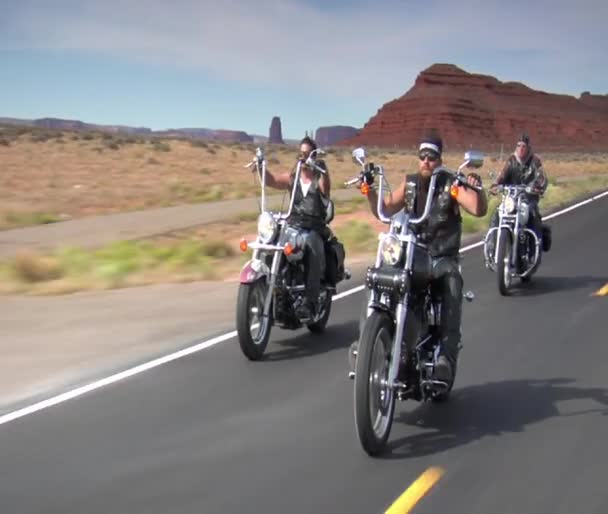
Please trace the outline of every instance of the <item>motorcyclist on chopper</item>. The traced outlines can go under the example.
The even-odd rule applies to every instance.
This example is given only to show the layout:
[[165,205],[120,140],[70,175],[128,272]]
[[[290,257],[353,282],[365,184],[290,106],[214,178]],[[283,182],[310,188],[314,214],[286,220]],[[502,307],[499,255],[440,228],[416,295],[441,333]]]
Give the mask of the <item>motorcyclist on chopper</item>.
[[[306,160],[317,147],[316,142],[306,135],[300,142],[298,159],[302,164],[299,183],[295,189],[293,211],[288,221],[289,225],[300,230],[304,238],[304,242],[306,277],[306,293],[305,302],[300,305],[296,306],[296,313],[303,318],[311,318],[316,311],[321,285],[321,277],[324,276],[326,267],[324,242],[327,238],[328,232],[326,224],[327,210],[330,198],[331,183],[326,164],[323,160],[316,160],[315,164],[326,172],[322,173],[306,164]],[[295,178],[295,171],[278,174],[273,174],[267,168],[266,173],[266,184],[275,189],[292,191]]]
[[[506,161],[494,184],[490,188],[490,193],[495,194],[499,185],[515,185],[530,186],[531,192],[528,196],[530,208],[530,216],[528,222],[528,227],[533,230],[541,240],[543,251],[549,251],[551,244],[551,234],[549,226],[543,226],[538,204],[540,195],[544,194],[549,184],[540,158],[533,152],[528,134],[522,133],[517,141],[515,151]],[[495,210],[489,228],[497,227],[499,220],[498,210]],[[493,237],[488,242],[489,254],[493,255],[497,237]]]
[[[461,207],[474,216],[481,217],[487,213],[487,198],[482,188],[478,191],[455,183],[453,176],[442,174],[438,179],[433,203],[428,221],[421,227],[421,239],[429,248],[433,266],[431,288],[439,297],[442,303],[440,335],[441,349],[435,367],[436,378],[449,383],[454,375],[461,337],[460,333],[463,280],[460,271],[459,256],[462,228]],[[419,145],[419,173],[406,176],[400,186],[384,198],[383,207],[385,215],[391,216],[405,208],[417,217],[423,212],[431,176],[434,170],[442,166],[443,143],[441,137],[434,132],[422,138]],[[369,172],[365,172],[362,182],[370,189],[367,195],[372,213],[377,217],[377,194],[373,185],[374,176]],[[481,179],[478,174],[469,173],[466,180],[467,184],[481,188]]]

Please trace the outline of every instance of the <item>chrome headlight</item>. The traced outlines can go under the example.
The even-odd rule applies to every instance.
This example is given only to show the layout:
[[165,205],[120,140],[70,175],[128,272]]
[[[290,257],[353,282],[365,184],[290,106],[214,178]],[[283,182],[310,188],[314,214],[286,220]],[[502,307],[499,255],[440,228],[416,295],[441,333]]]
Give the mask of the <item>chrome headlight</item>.
[[258,235],[262,243],[266,244],[270,242],[275,235],[278,226],[277,222],[271,214],[267,212],[264,212],[259,216],[257,225]]
[[402,243],[394,234],[389,234],[384,236],[380,244],[380,249],[383,261],[385,263],[391,266],[397,264],[401,258],[402,252]]
[[520,224],[524,226],[527,224],[529,217],[529,204],[525,202],[521,202],[520,204],[519,211],[519,220]]
[[515,212],[516,206],[514,198],[510,196],[506,196],[503,203],[504,209],[504,211],[508,214],[512,214]]

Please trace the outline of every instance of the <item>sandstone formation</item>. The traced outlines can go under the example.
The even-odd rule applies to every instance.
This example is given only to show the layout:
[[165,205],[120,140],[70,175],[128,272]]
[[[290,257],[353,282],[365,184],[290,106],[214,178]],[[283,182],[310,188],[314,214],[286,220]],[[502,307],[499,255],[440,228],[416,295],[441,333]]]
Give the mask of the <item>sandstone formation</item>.
[[13,118],[4,118],[0,117],[0,124],[10,125],[29,126],[54,130],[89,131],[97,131],[121,134],[133,134],[164,137],[198,138],[212,140],[220,142],[235,142],[252,143],[255,139],[244,131],[200,128],[183,128],[153,131],[149,128],[145,127],[135,127],[119,125],[103,125],[86,123],[78,120],[71,120],[56,118],[44,118],[32,120],[25,120]]
[[521,83],[500,81],[490,76],[468,73],[453,65],[435,64],[419,74],[413,87],[402,96],[384,105],[365,125],[358,135],[340,143],[347,146],[366,145],[413,148],[425,130],[436,128],[441,132],[446,148],[453,150],[473,147],[495,152],[503,143],[509,150],[520,132],[525,131],[529,133],[535,148],[542,151],[599,151],[608,149],[608,96],[585,93],[579,98],[534,90]]
[[269,134],[268,143],[275,144],[285,144],[282,136],[282,132],[281,121],[279,117],[276,116],[272,118],[271,124],[269,130]]
[[318,146],[330,146],[335,144],[342,140],[354,137],[359,133],[359,129],[349,126],[328,126],[324,127],[320,127],[316,130],[315,139]]

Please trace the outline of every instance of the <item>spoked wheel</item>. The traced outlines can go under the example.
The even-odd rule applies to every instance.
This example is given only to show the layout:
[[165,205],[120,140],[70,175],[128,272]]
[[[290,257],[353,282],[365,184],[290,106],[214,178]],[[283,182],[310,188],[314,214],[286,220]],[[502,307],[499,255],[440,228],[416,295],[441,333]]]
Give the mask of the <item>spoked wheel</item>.
[[322,333],[325,329],[328,322],[331,311],[332,301],[332,295],[330,291],[326,291],[325,295],[321,301],[322,302],[319,314],[316,321],[306,325],[310,332],[315,333]]
[[510,294],[509,290],[512,284],[511,261],[512,243],[510,234],[508,230],[504,229],[500,231],[498,243],[499,247],[497,262],[497,275],[499,291],[501,295],[506,296]]
[[237,329],[239,344],[244,355],[251,360],[257,360],[261,359],[265,351],[269,339],[271,328],[271,316],[266,318],[262,316],[268,287],[265,279],[261,279],[251,284],[240,284],[237,301]]
[[358,436],[365,452],[371,456],[379,455],[384,449],[389,436],[392,424],[395,404],[395,396],[393,387],[388,383],[393,337],[393,323],[387,315],[375,311],[366,321],[363,332],[360,338],[356,363],[354,395],[355,424]]

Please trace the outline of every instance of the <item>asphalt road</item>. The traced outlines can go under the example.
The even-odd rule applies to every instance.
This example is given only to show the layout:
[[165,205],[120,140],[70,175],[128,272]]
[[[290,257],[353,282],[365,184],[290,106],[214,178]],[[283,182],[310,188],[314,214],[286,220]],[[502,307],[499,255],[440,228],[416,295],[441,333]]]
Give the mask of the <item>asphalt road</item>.
[[383,513],[428,466],[441,465],[447,473],[413,511],[417,513],[608,513],[606,470],[608,459],[608,339],[606,329],[608,297],[591,296],[608,281],[607,197],[553,220],[554,246],[533,281],[508,298],[499,297],[495,275],[483,269],[480,249],[467,253],[464,262],[465,287],[475,290],[477,301],[464,307],[464,346],[452,399],[445,405],[409,403],[398,404],[387,456],[372,460],[361,451],[355,434],[352,407],[352,382],[347,379],[347,347],[357,336],[357,318],[363,295],[357,294],[336,302],[328,331],[321,337],[276,330],[265,362],[246,362],[235,339],[76,399],[0,426],[0,513],[286,513]]

